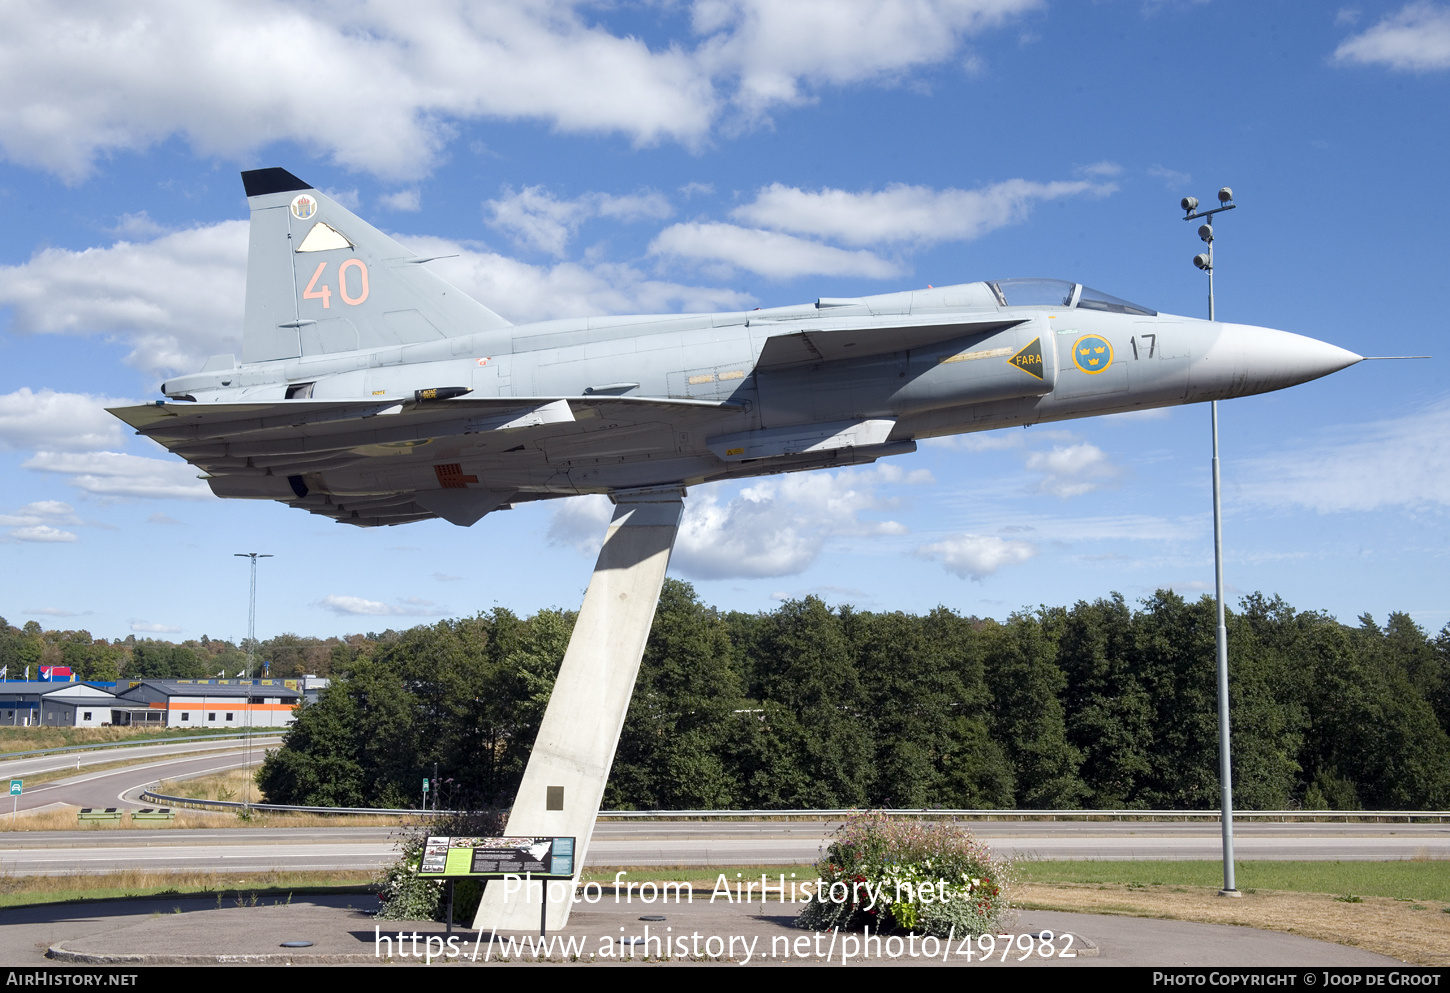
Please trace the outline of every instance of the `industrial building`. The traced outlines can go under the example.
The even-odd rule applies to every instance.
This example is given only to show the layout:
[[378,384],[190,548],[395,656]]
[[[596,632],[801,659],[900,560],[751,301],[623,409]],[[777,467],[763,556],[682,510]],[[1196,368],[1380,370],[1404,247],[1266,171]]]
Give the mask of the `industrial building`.
[[200,680],[148,679],[133,682],[123,690],[118,683],[112,722],[117,725],[153,724],[167,727],[212,728],[285,727],[294,720],[294,709],[303,698],[301,680]]

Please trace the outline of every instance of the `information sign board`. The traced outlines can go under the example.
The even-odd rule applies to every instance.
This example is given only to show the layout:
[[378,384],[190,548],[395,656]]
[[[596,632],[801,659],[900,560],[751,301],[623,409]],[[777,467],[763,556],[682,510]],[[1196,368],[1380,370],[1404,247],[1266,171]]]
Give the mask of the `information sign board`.
[[462,878],[501,879],[509,875],[537,879],[560,879],[573,877],[575,838],[569,837],[433,837],[427,838],[418,872],[420,876],[435,878]]

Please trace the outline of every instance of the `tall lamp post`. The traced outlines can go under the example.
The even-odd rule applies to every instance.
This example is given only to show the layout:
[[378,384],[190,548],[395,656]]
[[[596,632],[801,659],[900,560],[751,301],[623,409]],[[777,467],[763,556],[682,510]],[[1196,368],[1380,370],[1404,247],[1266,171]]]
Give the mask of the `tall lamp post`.
[[[258,558],[275,557],[271,554],[251,553],[234,553],[234,557],[245,557],[250,559],[251,568],[250,585],[248,639],[247,648],[248,657],[247,674],[249,681],[254,672],[255,638],[255,615],[257,562]],[[253,695],[250,688],[244,698],[247,717],[246,755],[245,760],[250,769],[252,718],[253,714],[251,698]],[[244,811],[249,813],[251,780],[249,776]]]
[[275,557],[272,554],[248,553],[234,553],[234,557],[245,557],[251,560],[248,639],[248,677],[252,676],[254,666],[255,644],[255,613],[257,562],[259,558]]
[[[1231,770],[1227,634],[1225,617],[1224,594],[1221,495],[1217,400],[1211,403],[1212,459],[1212,493],[1215,564],[1216,638],[1220,767],[1221,819],[1224,884],[1218,895],[1236,897],[1242,894],[1234,887],[1233,814]],[[1214,230],[1210,219],[1199,227],[1198,233],[1207,246],[1207,251],[1194,257],[1193,264],[1208,274],[1209,282],[1208,308],[1210,321],[1215,320],[1213,271]],[[1200,201],[1193,197],[1184,197],[1180,205],[1185,212],[1185,221],[1204,218],[1235,208],[1232,190],[1225,186],[1218,193],[1219,207],[1202,211],[1197,210]]]

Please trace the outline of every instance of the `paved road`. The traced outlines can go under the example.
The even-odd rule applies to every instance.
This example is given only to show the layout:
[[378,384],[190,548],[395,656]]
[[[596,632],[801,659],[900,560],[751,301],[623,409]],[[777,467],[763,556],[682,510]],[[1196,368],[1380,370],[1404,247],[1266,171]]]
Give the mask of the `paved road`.
[[[392,829],[332,827],[313,829],[232,829],[23,832],[0,834],[0,869],[22,875],[112,871],[123,868],[180,869],[228,872],[235,870],[374,869],[396,858]],[[699,822],[603,823],[598,825],[588,858],[589,865],[703,866],[741,864],[805,864],[816,860],[827,832],[821,823],[756,822],[710,825]],[[976,824],[977,835],[1002,854],[1060,858],[1216,859],[1221,854],[1214,825],[1095,823],[997,824]],[[1311,824],[1245,826],[1236,839],[1240,859],[1345,860],[1450,859],[1450,830],[1440,826]]]
[[[223,741],[207,741],[171,742],[87,751],[62,753],[23,759],[0,760],[0,779],[24,778],[39,773],[62,769],[78,769],[120,761],[129,761],[187,754],[230,750],[239,747],[237,738]],[[253,738],[252,748],[277,748],[281,742],[280,735],[259,736]]]
[[[187,755],[159,759],[108,771],[87,773],[27,788],[19,799],[17,810],[24,811],[63,804],[85,807],[144,806],[138,795],[140,787],[165,779],[193,778],[247,765],[247,755],[242,746],[232,742],[225,748],[209,748],[201,756]],[[251,764],[260,764],[265,751],[253,742]],[[0,806],[0,813],[9,813],[7,806]]]
[[[834,825],[818,822],[700,822],[650,823],[603,821],[597,826],[589,854],[591,862],[606,864],[672,865],[813,862]],[[1219,859],[1222,853],[1218,824],[1211,822],[1008,822],[972,822],[970,830],[1000,853],[1020,857],[1120,860],[1133,859]],[[1450,859],[1450,825],[1312,823],[1308,824],[1243,822],[1235,827],[1235,855],[1239,860],[1351,860]]]

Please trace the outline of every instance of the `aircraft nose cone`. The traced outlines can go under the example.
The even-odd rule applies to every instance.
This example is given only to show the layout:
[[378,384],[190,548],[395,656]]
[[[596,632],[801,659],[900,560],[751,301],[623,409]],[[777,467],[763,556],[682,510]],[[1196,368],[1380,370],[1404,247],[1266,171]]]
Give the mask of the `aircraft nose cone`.
[[1210,381],[1224,391],[1222,396],[1243,396],[1276,390],[1317,379],[1362,361],[1362,356],[1345,349],[1313,338],[1274,329],[1236,324],[1221,324],[1219,335],[1200,364],[1203,386],[1213,391]]

